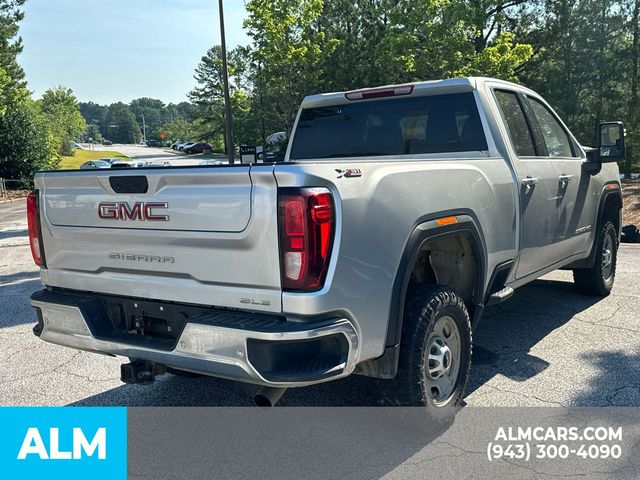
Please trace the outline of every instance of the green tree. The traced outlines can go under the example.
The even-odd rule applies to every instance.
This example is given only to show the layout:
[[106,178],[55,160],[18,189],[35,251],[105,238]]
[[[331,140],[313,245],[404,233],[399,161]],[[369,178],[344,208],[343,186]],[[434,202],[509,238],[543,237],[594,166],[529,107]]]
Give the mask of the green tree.
[[528,61],[533,54],[533,48],[530,44],[514,43],[514,35],[509,33],[503,33],[493,42],[489,46],[485,46],[480,52],[476,52],[465,64],[454,71],[452,76],[458,77],[473,76],[483,76],[494,77],[506,80],[517,81],[518,79],[517,69]]
[[83,136],[84,137],[83,141],[94,143],[102,143],[103,138],[98,125],[94,124],[89,124]]
[[518,80],[517,70],[533,55],[533,48],[525,43],[516,42],[514,35],[506,31],[503,25],[504,12],[524,2],[519,0],[470,2],[457,0],[416,0],[412,2],[399,2],[395,8],[388,9],[390,25],[381,45],[379,63],[387,66],[386,73],[389,82],[426,80],[475,75],[496,77],[508,80]]
[[110,105],[107,111],[101,130],[104,138],[116,143],[138,143],[142,137],[140,129],[134,115],[131,111],[128,106],[121,102]]
[[161,139],[155,135],[160,133],[160,127],[171,120],[171,114],[167,109],[165,105],[161,100],[144,97],[132,101],[129,106],[130,110],[134,115],[141,130],[146,124],[146,129],[147,139],[155,138],[157,140]]
[[[197,116],[197,121],[202,131],[200,137],[218,143],[222,137],[225,152],[227,151],[226,140],[226,118],[224,102],[222,58],[222,48],[217,45],[208,50],[201,60],[195,71],[194,77],[197,83],[196,87],[188,94],[188,98],[198,107]],[[229,74],[232,79],[236,69],[233,63],[234,55],[230,53],[228,65]],[[237,87],[230,82],[230,90],[234,91]]]
[[[533,61],[522,70],[521,77],[524,83],[537,91],[546,98],[568,124],[572,131],[584,145],[592,145],[596,141],[595,128],[597,122],[612,119],[631,120],[627,115],[630,83],[628,74],[632,52],[627,14],[621,3],[608,0],[587,0],[580,2],[565,0],[547,0],[538,12],[538,19],[527,32],[522,35],[523,39],[532,44],[536,52]],[[632,132],[638,127],[629,123]]]
[[29,95],[24,78],[24,72],[18,63],[17,58],[23,49],[22,40],[18,35],[19,25],[25,15],[21,8],[27,0],[0,0],[0,68],[1,72],[0,77],[0,114],[10,106],[15,106],[22,100],[26,99]]
[[160,133],[165,133],[167,141],[173,142],[181,140],[183,141],[195,138],[198,134],[196,128],[193,123],[184,120],[180,118],[174,121],[162,125],[154,135],[159,137]]
[[195,119],[197,115],[198,109],[197,105],[193,103],[184,101],[177,104],[170,104],[167,108],[169,112],[170,116],[170,122],[178,119],[182,119],[187,121],[191,121]]
[[88,125],[93,125],[100,126],[104,121],[108,108],[107,106],[100,105],[90,101],[91,102],[80,102],[79,105],[80,112]]
[[234,138],[237,145],[260,145],[264,143],[265,136],[262,135],[260,125],[260,119],[252,108],[251,98],[249,93],[244,90],[235,90],[232,95],[231,99],[233,120]]
[[42,169],[57,168],[58,160],[53,151],[50,142],[50,138],[46,124],[39,112],[39,108],[30,101],[26,100],[9,107],[0,120],[0,177],[12,179],[24,180],[26,186],[35,172]]
[[[268,112],[264,110],[256,112],[257,115],[271,115],[276,124],[283,130],[289,131],[300,103],[304,96],[322,90],[324,74],[328,58],[339,43],[338,39],[328,39],[320,24],[324,5],[324,0],[250,0],[245,4],[249,15],[244,24],[249,36],[253,41],[250,56],[254,72],[253,81],[262,105],[268,105]],[[264,118],[259,121],[265,122]]]
[[53,144],[57,152],[62,155],[70,155],[73,151],[71,145],[71,141],[76,139],[86,130],[87,124],[80,112],[77,100],[71,89],[60,86],[47,90],[39,102],[39,105],[49,131],[53,139]]

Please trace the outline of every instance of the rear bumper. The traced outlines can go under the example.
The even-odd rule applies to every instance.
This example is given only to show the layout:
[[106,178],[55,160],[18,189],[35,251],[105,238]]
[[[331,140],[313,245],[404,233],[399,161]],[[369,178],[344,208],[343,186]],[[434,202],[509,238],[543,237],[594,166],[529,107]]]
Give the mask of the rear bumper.
[[[38,313],[38,324],[33,331],[44,341],[81,350],[154,362],[179,369],[256,384],[279,387],[290,387],[310,385],[347,376],[354,371],[359,346],[358,336],[352,324],[345,318],[329,319],[311,323],[293,323],[277,317],[204,308],[184,307],[190,313],[180,333],[170,347],[147,336],[111,331],[104,325],[112,325],[105,309],[100,308],[102,296],[79,292],[41,291],[32,294],[31,303]],[[110,301],[119,300],[134,303],[133,299],[111,297]],[[180,308],[174,304],[165,304],[173,309]],[[153,302],[161,306],[163,302]]]

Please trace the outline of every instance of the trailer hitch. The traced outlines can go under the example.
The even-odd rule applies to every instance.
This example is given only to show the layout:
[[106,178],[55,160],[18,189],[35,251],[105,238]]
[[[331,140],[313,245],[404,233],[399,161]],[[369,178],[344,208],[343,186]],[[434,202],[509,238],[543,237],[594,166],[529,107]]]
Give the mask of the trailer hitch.
[[128,384],[150,384],[154,382],[156,376],[164,374],[167,370],[165,365],[152,362],[140,360],[134,360],[130,363],[121,365],[121,381]]

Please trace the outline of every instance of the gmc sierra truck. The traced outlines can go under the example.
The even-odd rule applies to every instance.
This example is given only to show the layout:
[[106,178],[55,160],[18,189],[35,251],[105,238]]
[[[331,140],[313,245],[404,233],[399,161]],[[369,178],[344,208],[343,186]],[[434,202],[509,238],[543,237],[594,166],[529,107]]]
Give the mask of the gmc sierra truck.
[[30,297],[38,318],[33,332],[46,342],[129,359],[120,371],[124,382],[147,383],[163,372],[204,374],[261,385],[256,402],[273,405],[286,389],[339,379],[353,373],[380,378],[386,401],[398,405],[422,405],[434,413],[461,402],[471,363],[472,334],[486,306],[507,301],[515,289],[555,269],[572,269],[576,287],[583,293],[605,297],[614,283],[621,219],[621,186],[616,162],[625,157],[624,130],[620,121],[597,125],[598,147],[583,148],[552,109],[537,93],[516,84],[485,78],[468,78],[405,84],[305,97],[295,121],[284,162],[114,170],[38,172],[34,191],[27,199],[30,245],[45,288]]

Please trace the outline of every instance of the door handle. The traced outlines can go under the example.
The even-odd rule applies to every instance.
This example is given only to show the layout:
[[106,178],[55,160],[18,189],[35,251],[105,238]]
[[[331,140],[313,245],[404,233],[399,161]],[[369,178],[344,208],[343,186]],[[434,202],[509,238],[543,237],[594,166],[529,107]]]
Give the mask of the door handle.
[[562,174],[558,177],[560,182],[563,186],[566,186],[573,176],[572,174]]
[[530,192],[533,186],[539,183],[539,178],[535,177],[528,176],[522,179],[521,178],[521,183],[524,188],[524,193],[527,194]]

